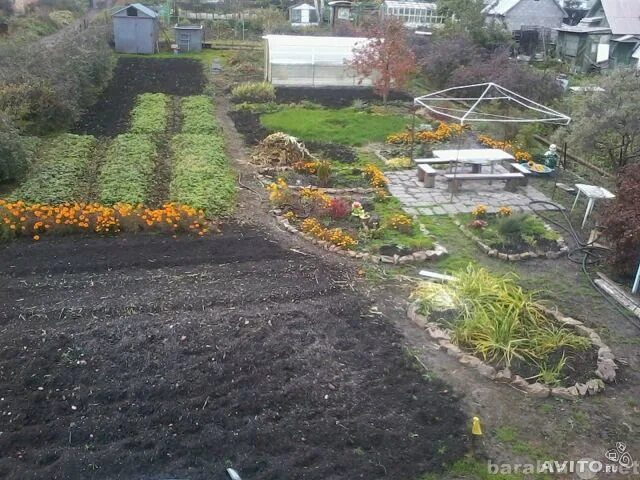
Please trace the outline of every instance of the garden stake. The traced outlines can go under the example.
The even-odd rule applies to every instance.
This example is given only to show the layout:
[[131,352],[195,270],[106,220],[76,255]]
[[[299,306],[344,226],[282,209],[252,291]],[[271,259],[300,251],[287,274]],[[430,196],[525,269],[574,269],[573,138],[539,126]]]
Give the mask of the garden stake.
[[471,431],[472,435],[471,444],[471,452],[473,457],[477,456],[476,455],[476,449],[477,445],[476,444],[479,440],[482,435],[482,430],[479,417],[474,416],[472,420],[472,427]]

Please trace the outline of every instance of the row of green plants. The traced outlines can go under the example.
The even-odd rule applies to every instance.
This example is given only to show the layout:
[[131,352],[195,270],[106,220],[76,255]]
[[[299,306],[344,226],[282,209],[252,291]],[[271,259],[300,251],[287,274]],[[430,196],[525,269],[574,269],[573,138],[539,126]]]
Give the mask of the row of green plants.
[[273,102],[276,98],[275,89],[273,85],[267,82],[245,82],[234,87],[231,92],[231,98],[234,103],[262,103]]
[[[452,330],[452,339],[458,345],[497,365],[509,367],[518,360],[538,366],[536,378],[548,384],[558,384],[565,374],[564,368],[569,354],[587,350],[590,346],[589,340],[558,324],[546,314],[541,304],[537,302],[535,293],[526,292],[518,284],[514,275],[495,276],[484,269],[470,265],[467,269],[456,276],[456,281],[445,284],[422,283],[413,294],[418,303],[420,311],[434,321],[440,321]],[[550,362],[550,356],[559,352],[563,355],[554,362]],[[450,311],[448,315],[441,314]]]
[[203,134],[210,134],[215,132],[218,128],[215,116],[214,106],[211,98],[204,95],[184,97],[181,102],[182,122],[182,133]]
[[88,164],[93,157],[96,145],[95,137],[70,134],[63,134],[42,142],[42,146],[26,180],[11,196],[12,199],[35,203],[57,204],[74,201],[85,196],[87,187],[85,179]]
[[234,201],[236,189],[234,176],[227,162],[222,135],[182,133],[173,137],[170,143],[173,169],[173,178],[170,185],[170,195],[171,201],[206,211],[208,215],[222,215],[230,213]]
[[159,134],[166,130],[169,101],[169,96],[161,93],[146,93],[139,96],[135,106],[131,114],[131,124],[129,130],[131,133],[144,134]]
[[133,204],[142,204],[147,201],[151,187],[153,174],[155,166],[155,158],[157,153],[155,144],[150,135],[128,133],[117,136],[112,142],[107,150],[104,164],[98,176],[98,198],[101,203],[110,205],[121,202]]

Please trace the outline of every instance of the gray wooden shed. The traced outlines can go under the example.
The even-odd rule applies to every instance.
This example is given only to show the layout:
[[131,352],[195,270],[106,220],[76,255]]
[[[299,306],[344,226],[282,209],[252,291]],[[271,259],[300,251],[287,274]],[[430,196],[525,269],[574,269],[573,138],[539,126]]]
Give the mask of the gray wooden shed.
[[175,25],[174,28],[176,43],[180,52],[186,52],[190,51],[194,52],[198,52],[202,50],[203,34],[203,25]]
[[116,11],[112,14],[115,48],[116,52],[126,53],[153,54],[158,50],[159,28],[159,17],[157,13],[151,9],[139,3],[135,3],[124,7]]

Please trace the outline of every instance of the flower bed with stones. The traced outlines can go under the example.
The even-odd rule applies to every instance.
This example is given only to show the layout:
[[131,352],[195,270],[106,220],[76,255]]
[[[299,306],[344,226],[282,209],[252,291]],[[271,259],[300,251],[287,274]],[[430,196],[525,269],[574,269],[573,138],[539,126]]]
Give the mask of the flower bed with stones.
[[312,243],[321,247],[329,251],[353,258],[368,261],[375,263],[396,264],[404,264],[429,261],[440,257],[448,253],[444,247],[436,243],[433,249],[420,251],[407,255],[402,256],[398,255],[391,256],[379,255],[342,248],[327,241],[318,239],[308,234],[301,231],[284,217],[281,210],[275,208],[272,212],[284,229],[293,234],[298,235]]
[[[467,238],[475,242],[488,256],[497,258],[503,260],[514,262],[522,261],[530,259],[541,258],[555,259],[567,253],[569,249],[564,239],[561,237],[555,240],[557,246],[557,250],[546,251],[529,251],[518,253],[507,253],[491,247],[485,241],[475,234],[454,216],[452,216],[453,221]],[[545,224],[545,228],[550,231],[554,231],[549,226]]]
[[431,322],[427,317],[419,313],[419,301],[411,304],[408,310],[408,317],[417,325],[426,329],[427,333],[439,344],[441,350],[454,357],[462,364],[476,369],[480,375],[496,382],[508,384],[532,397],[543,398],[551,396],[565,399],[574,400],[582,396],[593,395],[602,392],[605,388],[605,382],[610,383],[615,381],[617,367],[614,354],[597,333],[580,321],[563,315],[556,310],[544,309],[545,313],[556,320],[560,325],[571,328],[581,335],[589,339],[593,346],[598,349],[597,365],[594,370],[594,378],[582,383],[567,387],[552,387],[539,382],[530,383],[519,375],[514,374],[507,368],[500,370],[471,354],[466,352],[452,342],[450,330],[435,322]]

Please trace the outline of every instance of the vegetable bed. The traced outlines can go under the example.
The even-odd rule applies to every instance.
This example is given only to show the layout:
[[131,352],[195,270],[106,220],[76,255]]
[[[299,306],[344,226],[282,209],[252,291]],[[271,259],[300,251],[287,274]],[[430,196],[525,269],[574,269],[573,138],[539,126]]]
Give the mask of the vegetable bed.
[[138,97],[136,105],[132,111],[131,118],[130,133],[154,134],[163,132],[166,130],[169,99],[167,95],[160,93],[145,93]]
[[170,145],[173,159],[173,179],[170,186],[170,196],[172,201],[206,211],[208,215],[218,215],[230,213],[235,196],[235,178],[227,163],[223,141],[221,136],[197,134],[180,134],[173,137]]
[[181,102],[181,107],[183,119],[182,124],[182,132],[187,133],[200,134],[213,133],[218,129],[215,117],[214,105],[211,98],[202,95],[183,98]]
[[107,152],[105,163],[98,177],[99,202],[106,204],[112,204],[120,202],[135,204],[141,204],[147,201],[150,190],[155,164],[156,148],[154,143],[149,135],[125,134],[116,137]]
[[86,172],[87,165],[94,151],[96,141],[94,137],[69,134],[63,134],[43,142],[44,146],[37,154],[35,163],[25,182],[11,195],[11,199],[35,203],[59,204],[84,198],[86,186],[83,176]]

